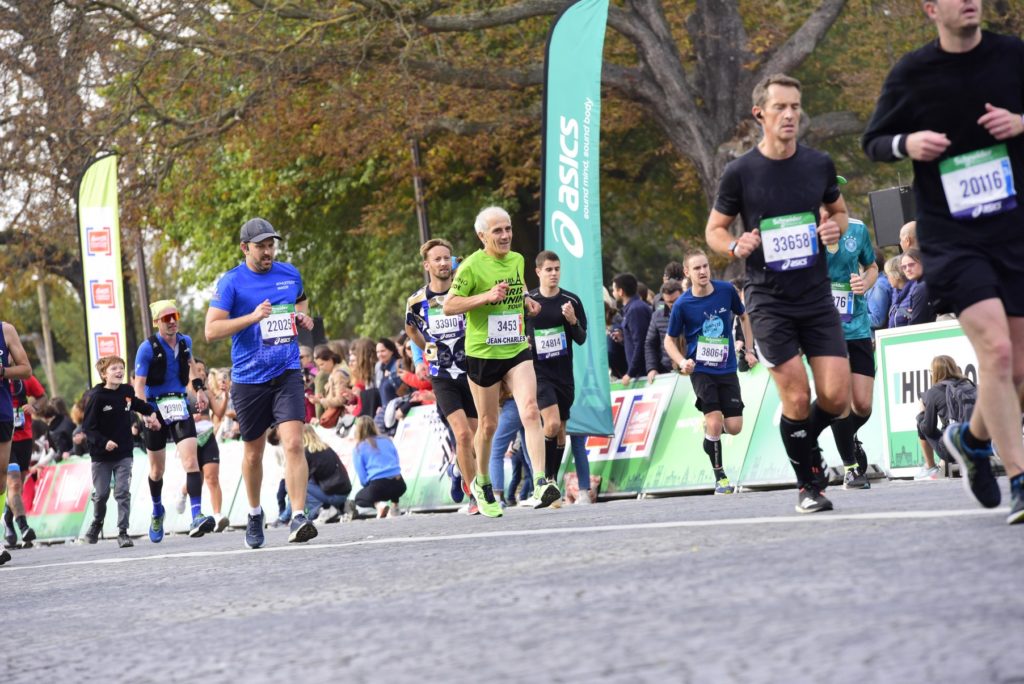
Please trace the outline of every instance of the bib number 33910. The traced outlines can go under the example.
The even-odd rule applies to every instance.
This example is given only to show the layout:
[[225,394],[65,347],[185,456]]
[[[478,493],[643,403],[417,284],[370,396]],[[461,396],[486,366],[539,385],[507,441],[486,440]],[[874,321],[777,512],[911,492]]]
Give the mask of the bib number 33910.
[[297,335],[295,316],[295,306],[291,304],[273,305],[271,315],[260,321],[261,338],[264,345],[273,346],[290,343],[296,339]]

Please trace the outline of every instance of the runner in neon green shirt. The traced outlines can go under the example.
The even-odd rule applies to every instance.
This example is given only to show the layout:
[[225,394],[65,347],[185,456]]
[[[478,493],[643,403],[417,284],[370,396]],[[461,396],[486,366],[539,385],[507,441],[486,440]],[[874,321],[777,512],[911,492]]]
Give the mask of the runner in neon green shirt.
[[512,230],[509,214],[499,207],[489,207],[479,212],[474,226],[484,248],[466,259],[457,270],[455,279],[444,304],[444,315],[467,314],[466,350],[467,372],[479,419],[475,442],[477,474],[470,487],[482,514],[492,517],[501,516],[501,508],[493,493],[488,469],[491,444],[498,422],[500,385],[504,380],[516,401],[526,435],[526,448],[537,480],[533,496],[524,503],[539,509],[560,502],[561,494],[554,481],[545,478],[544,440],[537,400],[536,376],[525,329],[525,315],[536,315],[541,306],[527,296],[523,279],[524,258],[511,250]]

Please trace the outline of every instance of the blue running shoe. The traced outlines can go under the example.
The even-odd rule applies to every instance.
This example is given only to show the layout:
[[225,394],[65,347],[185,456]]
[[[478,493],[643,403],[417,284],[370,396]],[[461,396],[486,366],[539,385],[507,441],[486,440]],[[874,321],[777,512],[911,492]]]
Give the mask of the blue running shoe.
[[456,472],[454,463],[449,463],[447,467],[447,473],[450,479],[450,495],[453,502],[460,503],[465,499],[465,493],[463,487],[463,480],[460,474]]
[[1010,491],[1011,501],[1010,512],[1007,517],[1007,524],[1015,524],[1024,523],[1024,474],[1019,474],[1010,480]]
[[291,543],[304,543],[314,538],[318,535],[318,531],[313,523],[302,513],[297,513],[292,518],[288,541]]
[[259,515],[248,515],[245,537],[245,547],[252,549],[258,549],[265,545],[264,522],[264,513],[261,507]]
[[151,525],[149,531],[149,537],[152,543],[160,543],[164,537],[164,524],[165,511],[162,505],[158,505],[155,509],[151,519]]
[[965,491],[983,506],[989,508],[997,507],[1001,501],[1001,493],[991,466],[991,447],[980,453],[970,450],[963,442],[963,431],[968,428],[966,423],[951,423],[944,432],[942,439],[947,450],[959,464]]
[[197,538],[213,531],[216,525],[215,519],[211,516],[203,515],[198,515],[191,523],[189,531],[189,536],[193,538]]

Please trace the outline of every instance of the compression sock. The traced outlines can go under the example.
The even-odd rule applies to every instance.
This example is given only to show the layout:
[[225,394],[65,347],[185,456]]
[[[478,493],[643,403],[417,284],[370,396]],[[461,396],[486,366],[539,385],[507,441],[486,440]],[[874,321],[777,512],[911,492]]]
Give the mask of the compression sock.
[[855,416],[852,412],[848,417],[834,421],[831,425],[832,431],[836,446],[843,463],[846,470],[851,470],[857,467],[856,457],[854,450],[854,439],[856,430],[851,419]]
[[818,402],[814,401],[811,405],[808,421],[809,429],[809,435],[812,442],[816,442],[821,432],[840,417],[821,408]]
[[201,496],[203,479],[201,472],[190,472],[186,474],[186,488],[190,501],[191,513],[193,520],[201,515]]
[[797,478],[798,485],[802,487],[813,482],[812,469],[812,451],[815,441],[810,435],[810,420],[794,421],[783,415],[780,420],[780,431],[786,452]]
[[153,504],[154,515],[157,515],[162,507],[161,502],[162,490],[163,482],[162,478],[158,480],[153,480],[152,478],[148,478],[149,489],[150,491]]
[[27,522],[27,518],[24,514],[15,518],[17,524],[20,530],[24,533],[30,528]]
[[553,481],[557,478],[560,461],[557,441],[557,437],[545,437],[545,474],[548,479]]
[[720,437],[715,437],[705,434],[703,445],[704,451],[709,457],[716,481],[726,478],[722,462],[722,447]]

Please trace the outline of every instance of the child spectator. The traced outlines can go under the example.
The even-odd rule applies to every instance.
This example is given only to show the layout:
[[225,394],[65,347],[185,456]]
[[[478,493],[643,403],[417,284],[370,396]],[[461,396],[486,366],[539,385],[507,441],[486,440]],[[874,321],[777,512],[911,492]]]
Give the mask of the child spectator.
[[147,402],[137,398],[132,387],[123,383],[125,378],[125,361],[117,356],[105,356],[97,362],[96,367],[103,383],[96,386],[86,408],[83,426],[89,445],[89,452],[92,459],[93,501],[94,518],[84,538],[89,544],[96,544],[102,527],[111,486],[111,476],[114,476],[114,497],[118,506],[118,545],[122,548],[134,546],[127,533],[130,505],[130,489],[133,459],[132,411],[146,415],[147,428],[159,430],[159,423],[153,415],[154,410]]
[[398,501],[407,488],[401,473],[399,458],[395,445],[390,438],[379,435],[371,417],[361,416],[356,420],[355,427],[356,446],[352,456],[362,487],[355,497],[356,506],[366,508],[376,508],[378,518],[399,515]]

